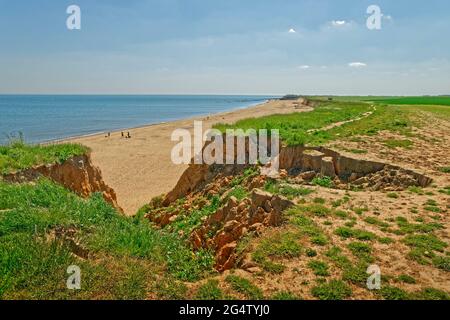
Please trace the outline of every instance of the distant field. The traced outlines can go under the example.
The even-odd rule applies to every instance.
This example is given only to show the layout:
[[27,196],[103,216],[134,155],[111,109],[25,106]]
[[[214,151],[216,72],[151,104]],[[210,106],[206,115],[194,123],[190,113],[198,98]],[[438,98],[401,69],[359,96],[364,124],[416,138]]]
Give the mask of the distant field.
[[446,97],[410,97],[388,98],[381,98],[367,99],[367,100],[389,104],[404,105],[441,105],[450,106],[450,96]]

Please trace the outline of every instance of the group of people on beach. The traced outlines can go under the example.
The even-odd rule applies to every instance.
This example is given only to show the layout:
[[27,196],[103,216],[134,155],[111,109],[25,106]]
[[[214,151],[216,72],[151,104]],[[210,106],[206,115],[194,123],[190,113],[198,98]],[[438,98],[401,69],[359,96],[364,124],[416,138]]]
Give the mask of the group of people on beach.
[[[131,139],[131,136],[129,130],[125,136],[125,134],[122,130],[121,134],[121,138]],[[108,132],[106,136],[104,137],[106,138],[110,138],[111,136],[111,132]]]

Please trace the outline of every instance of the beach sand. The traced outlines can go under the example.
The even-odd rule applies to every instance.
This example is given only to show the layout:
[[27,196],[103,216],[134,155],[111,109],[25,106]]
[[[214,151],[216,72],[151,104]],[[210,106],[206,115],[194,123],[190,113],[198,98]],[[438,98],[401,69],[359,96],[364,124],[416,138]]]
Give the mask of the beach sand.
[[[119,205],[123,208],[127,215],[134,215],[138,209],[150,201],[154,197],[169,192],[175,185],[187,166],[173,164],[171,160],[171,150],[178,142],[171,142],[171,133],[179,127],[193,131],[194,120],[203,120],[203,130],[207,130],[217,123],[233,123],[241,119],[276,114],[283,114],[296,112],[309,111],[310,107],[298,105],[298,102],[292,101],[271,100],[263,104],[233,111],[153,125],[115,132],[111,132],[111,136],[107,138],[102,134],[68,139],[63,142],[81,143],[92,149],[92,159],[95,165],[101,169],[104,181],[116,191]],[[121,131],[130,132],[131,139],[121,138]]]

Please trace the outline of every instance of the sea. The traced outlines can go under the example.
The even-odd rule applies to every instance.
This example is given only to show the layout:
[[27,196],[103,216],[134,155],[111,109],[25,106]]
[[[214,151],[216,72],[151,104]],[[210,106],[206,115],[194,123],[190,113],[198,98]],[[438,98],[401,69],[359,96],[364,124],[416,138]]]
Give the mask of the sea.
[[0,95],[0,144],[6,144],[12,139],[23,136],[27,143],[39,143],[79,136],[83,136],[160,123],[198,116],[244,108],[262,103],[277,96],[221,95]]

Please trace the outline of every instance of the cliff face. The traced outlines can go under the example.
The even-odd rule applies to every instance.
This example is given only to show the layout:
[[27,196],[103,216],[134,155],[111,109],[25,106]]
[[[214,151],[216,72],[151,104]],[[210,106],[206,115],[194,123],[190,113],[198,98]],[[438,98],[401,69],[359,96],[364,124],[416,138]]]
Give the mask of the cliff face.
[[103,181],[100,169],[93,164],[89,155],[81,155],[70,159],[61,164],[57,163],[53,164],[39,166],[22,171],[2,176],[3,180],[12,183],[21,183],[34,181],[40,177],[46,177],[61,185],[75,193],[83,197],[87,197],[96,192],[102,193],[105,200],[119,210],[122,211],[118,204],[115,191],[111,188]]
[[[279,153],[279,168],[292,177],[298,176],[301,172],[313,177],[317,175],[330,177],[335,180],[337,185],[347,188],[349,183],[363,187],[364,189],[392,191],[402,190],[410,186],[426,187],[431,184],[433,180],[425,175],[390,164],[347,157],[333,150],[322,147],[309,147],[300,146],[296,147],[281,147]],[[243,172],[250,164],[239,165],[219,165],[191,164],[183,174],[175,187],[164,198],[163,205],[167,206],[192,192],[200,190],[207,184],[214,180],[219,174],[226,175],[237,175]],[[248,141],[246,141],[245,153],[248,161]],[[224,160],[226,157],[226,142],[224,142]]]

